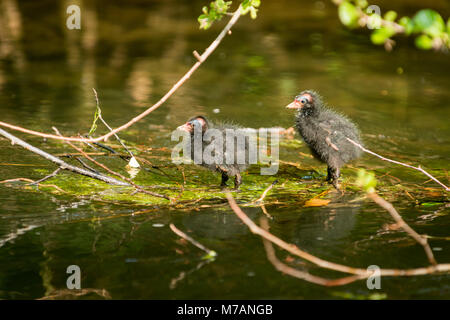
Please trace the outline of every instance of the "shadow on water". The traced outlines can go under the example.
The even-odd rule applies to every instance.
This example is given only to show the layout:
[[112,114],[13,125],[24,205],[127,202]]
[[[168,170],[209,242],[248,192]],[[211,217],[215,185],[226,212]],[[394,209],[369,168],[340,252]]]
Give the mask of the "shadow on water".
[[[449,97],[448,54],[418,51],[409,41],[400,38],[394,51],[390,53],[372,45],[366,32],[346,31],[337,19],[336,9],[329,1],[263,1],[257,21],[243,18],[211,57],[169,101],[145,120],[122,133],[121,137],[132,144],[157,148],[171,148],[170,132],[194,114],[202,113],[213,118],[230,120],[251,127],[292,126],[293,115],[283,109],[299,91],[310,88],[319,91],[331,105],[354,120],[360,126],[366,146],[377,152],[408,162],[420,162],[448,183],[447,167],[450,156]],[[35,299],[66,287],[66,267],[76,264],[82,269],[82,288],[106,288],[113,298],[232,298],[279,299],[369,298],[374,294],[363,281],[336,288],[325,288],[282,275],[267,261],[261,240],[250,233],[226,206],[192,209],[160,208],[153,204],[114,202],[88,195],[76,196],[56,194],[34,188],[23,189],[0,186],[0,299]],[[132,1],[119,5],[104,1],[91,1],[83,5],[83,23],[81,32],[65,29],[65,8],[60,2],[3,0],[0,10],[0,110],[4,121],[47,132],[53,125],[66,135],[89,131],[95,108],[92,87],[99,92],[104,118],[114,127],[122,124],[162,96],[195,61],[191,51],[205,48],[221,28],[223,21],[207,31],[199,31],[196,19],[205,1]],[[268,205],[271,232],[313,254],[328,260],[357,267],[375,264],[385,268],[412,268],[428,264],[422,248],[400,231],[390,230],[384,226],[392,222],[386,212],[351,192],[342,197],[334,193],[329,194],[330,204],[323,207],[305,207],[300,195],[278,186],[281,203]],[[409,184],[432,189],[412,195],[420,197],[417,202],[404,195],[393,202],[407,222],[420,233],[437,236],[429,241],[439,262],[450,262],[448,234],[450,224],[448,196],[434,197],[434,187],[421,176],[365,156],[343,172],[352,176],[358,167],[373,168],[384,186]],[[387,298],[450,298],[449,275],[433,275],[423,277],[383,279],[380,294]],[[0,180],[21,177],[37,179],[54,170],[52,165],[2,139],[0,145]],[[301,163],[305,170],[295,172],[282,166],[279,176],[297,180],[308,190],[311,180],[322,179],[326,168],[301,154],[308,154],[307,148],[300,143],[291,147],[281,147],[281,159]],[[168,227],[171,222],[219,255],[214,261],[202,260],[203,252],[175,236]],[[278,258],[315,274],[328,277],[339,277],[337,273],[325,271],[278,250]],[[423,6],[420,1],[379,2],[383,8],[392,8],[410,14]],[[24,137],[27,141],[55,152],[61,152],[61,147],[34,137]],[[448,17],[450,10],[448,2],[436,0],[426,4]],[[245,211],[256,221],[263,214],[260,208],[246,207]],[[196,168],[198,185],[208,173]],[[208,183],[217,179],[209,174]]]

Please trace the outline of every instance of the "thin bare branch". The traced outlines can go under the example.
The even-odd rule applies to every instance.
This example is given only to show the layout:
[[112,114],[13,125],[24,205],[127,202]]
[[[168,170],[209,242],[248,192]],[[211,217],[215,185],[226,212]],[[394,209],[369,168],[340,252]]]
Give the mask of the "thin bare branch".
[[30,185],[37,185],[42,182],[51,178],[57,175],[61,169],[61,167],[58,167],[54,172],[44,177],[29,184]]
[[54,156],[40,149],[33,146],[11,134],[7,132],[0,128],[0,134],[10,140],[13,144],[17,144],[32,152],[37,154],[46,159],[58,165],[62,169],[70,171],[96,179],[111,184],[124,186],[128,186],[129,184],[119,180],[104,175],[100,175],[89,171],[85,169],[73,166]]
[[276,183],[278,183],[278,180],[275,180],[269,187],[264,190],[266,191],[264,191],[259,199],[255,201],[255,203],[259,203],[263,201],[269,191],[273,188]]
[[174,226],[174,224],[170,224],[170,229],[179,236],[184,239],[191,243],[198,248],[204,251],[208,254],[212,256],[216,256],[217,255],[216,252],[207,248],[197,241],[191,237]]
[[410,168],[421,172],[440,185],[447,191],[450,191],[450,188],[448,187],[430,174],[419,166],[417,167],[410,165],[394,160],[387,158],[367,149],[360,144],[356,142],[349,138],[346,138],[347,140],[365,152],[375,156],[379,158],[384,161],[390,162],[396,164]]

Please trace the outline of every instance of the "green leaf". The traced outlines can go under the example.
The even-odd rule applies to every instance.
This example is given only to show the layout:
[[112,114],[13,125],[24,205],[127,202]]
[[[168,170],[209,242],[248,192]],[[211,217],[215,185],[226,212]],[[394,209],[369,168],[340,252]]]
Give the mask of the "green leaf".
[[358,7],[362,9],[366,8],[368,5],[368,1],[366,0],[356,0],[356,2],[355,2]]
[[89,132],[88,135],[91,135],[96,131],[97,127],[97,121],[99,118],[101,114],[101,110],[99,106],[97,104],[96,109],[96,111],[94,115],[93,123],[92,124]]
[[257,16],[257,9],[260,5],[260,0],[244,0],[241,5],[242,9],[241,8],[241,13],[242,15],[246,15],[249,11],[252,19],[255,19]]
[[209,251],[206,255],[202,256],[201,260],[209,260],[214,261],[217,256],[217,253],[213,250]]
[[414,23],[412,21],[409,17],[405,16],[406,17],[402,17],[399,21],[399,24],[405,28],[405,33],[406,35],[410,35],[413,31],[414,27]]
[[377,181],[373,172],[368,172],[363,169],[358,170],[358,175],[356,183],[359,186],[365,191],[368,193],[376,191],[375,190],[375,186],[376,188]]
[[431,206],[442,205],[442,202],[425,202],[420,204],[423,206],[424,206],[428,207]]
[[432,48],[433,40],[429,36],[425,35],[421,35],[415,39],[415,43],[417,47],[424,50],[428,50]]
[[344,1],[339,5],[338,9],[338,13],[340,21],[346,26],[350,28],[354,28],[358,26],[358,22],[359,16],[358,12],[355,6],[352,4],[346,1]]
[[253,7],[251,7],[250,10],[250,15],[252,19],[256,19],[257,17],[257,9],[256,9]]
[[445,25],[444,21],[440,15],[436,11],[429,9],[425,9],[419,11],[413,18],[414,28],[414,32],[418,33],[422,32],[427,34],[433,37],[438,37],[445,29]]
[[397,17],[397,13],[394,11],[391,10],[389,11],[384,15],[384,19],[388,21],[394,21]]
[[207,29],[211,26],[213,22],[221,19],[228,11],[232,1],[217,0],[210,3],[210,8],[208,11],[208,7],[204,6],[202,9],[203,14],[198,17],[198,21],[200,25],[200,29]]
[[372,32],[371,37],[371,42],[377,45],[381,45],[385,43],[387,39],[388,39],[396,33],[394,29],[389,27],[383,27],[381,28],[376,30]]

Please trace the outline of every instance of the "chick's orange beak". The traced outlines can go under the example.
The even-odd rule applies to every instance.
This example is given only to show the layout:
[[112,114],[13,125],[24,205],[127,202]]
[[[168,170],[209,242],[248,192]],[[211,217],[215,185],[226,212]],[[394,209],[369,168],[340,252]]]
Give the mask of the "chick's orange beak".
[[185,124],[178,127],[177,126],[177,130],[182,131],[188,132],[189,134],[190,130],[190,124],[186,123]]
[[299,101],[295,100],[294,101],[286,106],[287,109],[301,109],[303,106]]

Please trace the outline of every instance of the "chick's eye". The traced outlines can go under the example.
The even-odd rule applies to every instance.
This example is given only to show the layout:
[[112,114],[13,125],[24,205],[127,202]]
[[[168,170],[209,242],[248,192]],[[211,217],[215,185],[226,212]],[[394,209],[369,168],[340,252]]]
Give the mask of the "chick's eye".
[[302,104],[305,104],[309,101],[305,98],[301,98],[300,101]]

